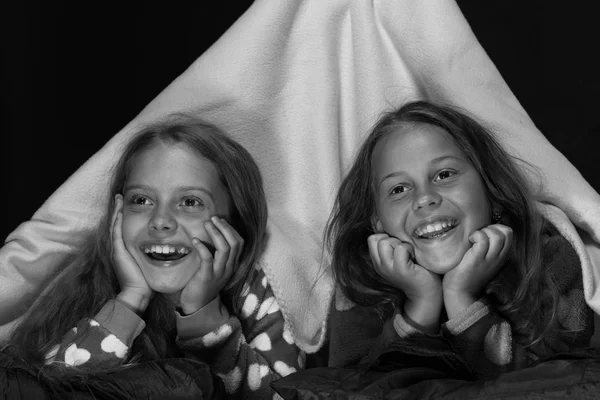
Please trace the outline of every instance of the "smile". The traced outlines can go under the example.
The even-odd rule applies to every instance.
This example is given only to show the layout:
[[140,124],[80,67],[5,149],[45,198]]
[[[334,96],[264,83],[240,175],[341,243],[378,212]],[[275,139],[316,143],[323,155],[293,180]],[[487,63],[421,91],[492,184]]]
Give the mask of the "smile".
[[160,261],[173,261],[178,260],[188,255],[191,251],[191,249],[185,246],[177,245],[179,246],[167,245],[142,245],[141,249],[147,256],[153,260]]
[[451,218],[444,218],[442,219],[438,219],[434,221],[429,221],[425,223],[418,226],[415,230],[413,234],[419,238],[424,239],[433,239],[441,237],[455,228],[459,225],[459,221],[455,219]]

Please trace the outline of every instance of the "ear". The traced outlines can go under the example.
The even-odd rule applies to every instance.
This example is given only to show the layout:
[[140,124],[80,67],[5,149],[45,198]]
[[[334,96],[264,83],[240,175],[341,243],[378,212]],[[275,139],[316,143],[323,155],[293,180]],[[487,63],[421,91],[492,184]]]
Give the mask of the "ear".
[[384,232],[382,224],[380,220],[377,215],[374,215],[371,219],[371,226],[374,232],[377,233],[382,233]]
[[493,201],[491,205],[492,209],[492,222],[494,223],[498,223],[501,221],[503,213],[503,207],[500,205],[494,202]]
[[490,200],[490,204],[491,210],[494,214],[494,212],[503,213],[504,209],[504,207],[500,204],[493,200]]

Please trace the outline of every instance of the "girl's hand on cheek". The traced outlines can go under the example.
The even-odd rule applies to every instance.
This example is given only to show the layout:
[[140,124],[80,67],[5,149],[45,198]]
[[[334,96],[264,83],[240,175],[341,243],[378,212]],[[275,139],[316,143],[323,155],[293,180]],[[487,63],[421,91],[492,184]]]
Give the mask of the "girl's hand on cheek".
[[408,297],[405,306],[405,310],[413,320],[425,326],[433,324],[438,320],[442,302],[442,288],[440,276],[427,270],[414,262],[412,258],[413,249],[411,245],[402,242],[398,239],[383,233],[369,235],[368,242],[370,255],[376,271],[391,284],[401,290]]
[[148,285],[138,264],[126,248],[122,235],[123,211],[122,213],[123,201],[123,197],[119,194],[115,196],[115,209],[113,215],[111,226],[111,239],[112,247],[111,256],[116,274],[121,290],[117,297],[122,302],[135,312],[139,314],[144,312],[148,304],[153,292]]
[[465,254],[457,266],[444,275],[443,282],[444,304],[445,302],[449,318],[458,313],[476,301],[486,285],[504,265],[509,255],[513,237],[513,232],[510,227],[500,224],[493,224],[473,233],[468,239],[474,244]]
[[183,313],[187,315],[192,314],[213,300],[227,283],[239,263],[239,258],[243,249],[244,241],[234,228],[224,220],[213,216],[211,220],[205,223],[206,230],[215,247],[214,257],[206,246],[197,238],[193,238],[193,243],[200,255],[201,263],[200,267],[181,292],[180,303]]

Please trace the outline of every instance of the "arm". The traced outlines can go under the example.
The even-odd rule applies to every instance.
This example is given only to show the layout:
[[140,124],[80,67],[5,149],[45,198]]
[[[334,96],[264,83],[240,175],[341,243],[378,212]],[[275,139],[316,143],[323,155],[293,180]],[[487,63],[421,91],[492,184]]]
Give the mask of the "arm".
[[405,312],[395,312],[392,318],[385,323],[382,332],[369,355],[362,360],[363,364],[371,370],[384,372],[403,369],[418,369],[434,372],[438,378],[444,377],[455,379],[471,379],[472,373],[461,357],[457,355],[447,339],[442,336],[438,327],[425,327],[412,320]]
[[519,367],[523,367],[536,359],[534,355],[523,352],[523,348],[515,349],[516,343],[513,338],[511,325],[497,313],[485,299],[479,299],[441,326],[443,334],[449,341],[455,350],[471,367],[478,378],[495,376],[501,372]]
[[[514,327],[519,321],[519,315],[501,315],[491,304],[504,304],[511,299],[516,279],[511,271],[515,266],[507,265],[500,271],[500,279],[505,282],[487,295],[496,297],[494,301],[485,297],[469,302],[472,297],[456,295],[461,291],[456,291],[444,298],[450,320],[443,327],[444,332],[455,348],[473,367],[481,376],[495,375],[502,371],[526,367],[539,360],[578,348],[589,347],[593,329],[593,313],[585,301],[581,268],[577,254],[565,238],[550,224],[546,223],[542,234],[543,246],[542,252],[545,274],[549,275],[559,291],[557,295],[556,324],[550,328],[538,343],[530,346],[524,346],[520,338],[515,337]],[[483,230],[490,237],[490,250],[501,241],[495,240],[488,227]],[[475,275],[471,271],[469,276],[463,275],[456,282],[465,282]]]
[[426,330],[439,330],[440,312],[443,304],[441,278],[437,275],[417,264],[414,260],[414,250],[412,246],[384,233],[377,233],[369,236],[368,241],[369,252],[375,271],[390,284],[400,290],[406,297],[403,307],[403,314],[407,316],[419,326],[425,327]]
[[231,397],[247,399],[272,398],[274,393],[270,387],[270,383],[303,367],[304,355],[294,343],[293,337],[284,327],[284,318],[264,274],[261,270],[243,294],[243,306],[240,316],[230,315],[218,297],[197,312],[187,317],[177,316],[178,342],[181,349],[209,364],[214,372],[222,378]]
[[483,378],[496,376],[503,372],[527,367],[543,359],[561,352],[566,352],[574,349],[588,346],[592,331],[593,318],[590,310],[585,303],[582,290],[574,289],[563,294],[559,300],[558,325],[545,335],[541,341],[531,346],[524,346],[513,333],[513,323],[496,311],[486,298],[482,298],[443,325],[442,332],[456,351],[471,366],[477,377]]
[[107,369],[123,364],[128,357],[130,348],[133,341],[145,327],[145,322],[121,302],[110,300],[93,319],[82,319],[75,327],[68,331],[63,340],[47,357],[46,363],[55,367],[77,367],[81,369],[88,369],[101,367]]

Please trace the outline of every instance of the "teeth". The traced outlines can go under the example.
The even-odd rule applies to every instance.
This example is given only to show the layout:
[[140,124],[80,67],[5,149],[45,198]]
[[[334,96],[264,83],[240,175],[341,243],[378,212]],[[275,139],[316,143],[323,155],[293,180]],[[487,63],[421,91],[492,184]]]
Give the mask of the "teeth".
[[427,234],[431,234],[433,233],[440,232],[445,229],[456,225],[455,221],[449,220],[443,220],[445,221],[440,221],[425,225],[420,227],[415,230],[415,234],[418,236],[423,236]]
[[190,249],[183,246],[179,246],[177,247],[169,245],[146,245],[141,249],[147,254],[151,253],[162,254],[172,254],[176,253],[181,254],[188,254],[190,251]]

